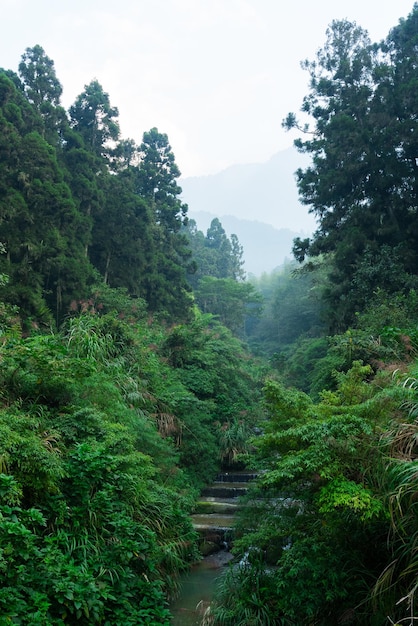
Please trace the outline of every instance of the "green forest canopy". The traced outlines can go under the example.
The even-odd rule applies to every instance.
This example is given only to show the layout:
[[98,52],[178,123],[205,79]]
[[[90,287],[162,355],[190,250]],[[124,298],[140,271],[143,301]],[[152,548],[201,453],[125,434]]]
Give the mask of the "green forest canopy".
[[180,175],[168,137],[154,128],[144,133],[141,145],[120,138],[117,108],[111,105],[109,97],[97,80],[91,80],[67,112],[59,105],[62,87],[55,73],[54,64],[38,44],[23,54],[18,75],[10,71],[0,71],[0,185],[0,240],[6,249],[1,264],[9,282],[2,295],[4,300],[19,307],[22,316],[51,324],[51,317],[59,324],[75,303],[88,298],[98,283],[125,289],[132,297],[144,299],[150,312],[162,314],[168,319],[189,319],[192,310],[191,280],[199,265],[206,263],[206,272],[219,278],[242,279],[242,250],[236,237],[213,240],[206,248],[207,263],[191,243],[192,235],[187,236],[187,206],[180,201],[181,189],[176,182]]
[[[309,132],[296,145],[313,158],[310,167],[297,173],[301,198],[319,220],[312,239],[295,242],[294,253],[302,268],[289,267],[252,285],[245,281],[240,243],[214,219],[205,237],[187,217],[187,207],[180,201],[179,172],[168,137],[154,128],[144,134],[142,144],[120,139],[117,110],[96,79],[88,84],[67,113],[60,105],[61,88],[52,62],[39,45],[25,51],[18,73],[0,71],[1,358],[0,455],[0,614],[5,623],[34,624],[169,624],[167,598],[174,594],[177,574],[198,556],[189,514],[200,487],[214,475],[222,462],[237,455],[262,473],[239,524],[235,552],[251,566],[229,571],[212,614],[215,625],[311,625],[412,623],[416,619],[417,365],[418,350],[416,177],[418,6],[380,44],[373,44],[361,28],[346,21],[332,23],[315,60],[304,63],[311,81],[301,109],[311,124],[304,128],[291,113],[284,124]],[[246,337],[261,358],[254,360],[237,336]],[[261,293],[266,307],[260,317]]]

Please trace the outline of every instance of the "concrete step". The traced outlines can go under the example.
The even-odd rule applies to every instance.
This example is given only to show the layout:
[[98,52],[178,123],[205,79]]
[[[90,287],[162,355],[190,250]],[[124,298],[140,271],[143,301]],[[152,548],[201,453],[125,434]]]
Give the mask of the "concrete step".
[[217,499],[232,498],[237,498],[246,494],[247,490],[247,486],[237,483],[234,485],[230,484],[230,485],[223,483],[213,484],[210,486],[203,488],[200,494],[205,497],[213,497]]
[[191,518],[193,526],[196,530],[208,530],[212,531],[232,529],[233,527],[234,516],[230,515],[213,513],[211,514],[193,514]]
[[207,499],[202,499],[197,502],[195,508],[195,514],[207,514],[211,513],[222,514],[230,514],[232,515],[238,510],[239,506],[238,504],[230,501],[225,500],[221,501],[220,500],[216,500],[212,497],[208,497]]
[[223,472],[218,474],[214,482],[223,482],[230,483],[234,482],[243,483],[247,483],[251,481],[256,479],[258,474],[245,471],[238,471],[234,472],[232,471],[230,472]]

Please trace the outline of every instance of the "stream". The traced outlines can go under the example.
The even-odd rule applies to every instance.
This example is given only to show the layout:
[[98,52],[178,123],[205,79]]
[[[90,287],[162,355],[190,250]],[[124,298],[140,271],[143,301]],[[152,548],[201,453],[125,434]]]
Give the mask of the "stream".
[[233,539],[233,517],[239,505],[239,496],[244,495],[250,480],[254,479],[256,475],[246,472],[225,472],[218,475],[214,483],[202,490],[201,497],[197,503],[195,512],[192,516],[193,525],[201,537],[200,548],[204,558],[198,563],[193,565],[189,571],[180,578],[180,594],[176,600],[171,603],[170,610],[173,616],[172,626],[200,626],[205,612],[211,602],[217,582],[233,557],[229,549]]
[[223,550],[222,552],[206,557],[200,562],[192,566],[191,570],[180,578],[181,590],[180,596],[171,604],[170,609],[173,616],[172,626],[200,626],[205,611],[210,604],[213,596],[217,581],[222,574],[226,565],[233,558],[231,553]]

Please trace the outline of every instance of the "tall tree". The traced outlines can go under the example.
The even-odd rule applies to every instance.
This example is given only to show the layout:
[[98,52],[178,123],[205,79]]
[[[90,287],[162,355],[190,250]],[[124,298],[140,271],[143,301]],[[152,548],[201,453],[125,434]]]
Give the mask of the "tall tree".
[[92,80],[84,89],[70,109],[71,126],[83,137],[86,147],[90,149],[96,155],[108,158],[112,149],[111,142],[115,142],[119,138],[118,109],[111,106],[109,96],[97,80]]
[[236,280],[245,280],[244,261],[244,251],[243,247],[240,243],[237,234],[232,233],[230,237],[231,245],[231,271],[232,277]]
[[[346,21],[333,22],[328,30],[325,46],[318,52],[315,60],[304,64],[310,75],[310,91],[304,100],[302,110],[313,118],[314,126],[310,138],[295,142],[301,151],[312,155],[312,165],[305,170],[298,170],[298,185],[302,200],[317,217],[319,226],[312,240],[295,240],[294,251],[297,260],[330,252],[333,266],[330,276],[332,284],[329,294],[329,318],[332,328],[343,328],[353,320],[355,311],[364,309],[364,280],[368,279],[366,293],[378,285],[390,291],[410,288],[418,271],[417,250],[415,162],[411,157],[416,142],[414,138],[418,129],[414,103],[404,95],[409,92],[410,82],[415,80],[412,68],[416,67],[417,51],[413,25],[416,21],[418,9],[416,4],[411,16],[390,33],[386,44],[372,45],[366,32],[356,25]],[[387,281],[389,269],[396,266],[402,280],[396,285]],[[364,259],[381,269],[379,275],[365,271]],[[287,128],[297,126],[296,117],[291,113],[284,123]]]
[[235,234],[228,238],[222,225],[218,218],[214,218],[208,228],[206,236],[202,232],[198,230],[195,220],[189,220],[187,224],[184,228],[184,232],[189,240],[193,256],[196,266],[194,273],[189,276],[189,280],[194,289],[196,288],[200,279],[205,276],[211,276],[217,278],[229,278],[239,281],[245,279],[245,273],[243,269],[243,248]]
[[84,246],[86,257],[89,257],[89,248],[92,238],[92,231],[95,220],[100,218],[105,202],[105,190],[108,184],[109,170],[112,164],[111,158],[115,149],[115,143],[119,137],[118,112],[117,108],[111,106],[109,96],[96,79],[88,84],[69,110],[71,128],[66,130],[63,154],[65,163],[69,172],[68,178],[74,198],[85,221]]
[[131,171],[120,172],[117,176],[110,175],[105,178],[103,209],[95,216],[92,232],[92,243],[90,247],[89,258],[102,275],[105,283],[113,287],[122,287],[128,290],[129,295],[140,296],[145,296],[144,278],[151,263],[151,257],[153,250],[151,235],[151,218],[149,208],[145,200],[138,195],[134,194]]
[[30,102],[31,101],[40,112],[44,103],[48,103],[54,106],[59,106],[62,93],[62,87],[56,75],[53,61],[46,55],[44,50],[39,44],[31,48],[27,48],[19,65],[19,74],[25,86],[25,92]]
[[230,278],[216,278],[209,276],[205,276],[200,280],[195,293],[197,302],[201,310],[205,313],[210,313],[216,316],[220,321],[224,325],[234,333],[243,336],[246,334],[245,323],[246,316],[251,313],[251,317],[257,317],[261,314],[262,300],[262,296],[256,290],[253,285],[247,282],[238,282]]
[[0,77],[0,124],[1,130],[0,151],[7,160],[0,168],[0,240],[4,243],[7,253],[6,273],[11,277],[4,295],[6,300],[20,305],[25,316],[48,317],[47,304],[59,320],[73,294],[82,292],[91,269],[86,261],[80,245],[82,224],[54,149],[40,134],[43,125],[39,113],[31,106],[12,80],[2,73]]
[[177,182],[180,175],[180,171],[175,161],[175,157],[166,134],[160,133],[156,127],[143,134],[143,141],[139,148],[140,164],[137,173],[137,192],[151,202],[155,213],[157,223],[161,225],[166,232],[178,232],[186,218],[187,210],[187,205],[181,202],[179,197],[182,191]]
[[86,258],[89,256],[89,247],[91,243],[93,225],[102,211],[105,200],[104,189],[105,182],[109,175],[106,165],[100,157],[86,148],[81,136],[75,131],[68,128],[65,133],[65,143],[61,155],[66,174],[66,178],[71,189],[73,199],[84,222],[83,232],[81,237]]
[[39,45],[36,45],[32,48],[27,48],[22,57],[19,67],[19,74],[24,86],[24,90],[28,99],[36,108],[42,116],[45,126],[45,137],[52,143],[56,143],[56,132],[58,128],[64,124],[68,123],[65,111],[60,105],[60,100],[62,93],[62,86],[56,75],[54,64],[53,60],[47,56],[43,48]]
[[417,144],[416,137],[418,130],[417,110],[418,104],[418,81],[417,77],[418,59],[418,3],[414,3],[414,9],[406,19],[401,19],[398,25],[391,30],[383,46],[383,51],[387,53],[389,66],[388,79],[380,85],[380,97],[381,109],[390,110],[392,123],[386,129],[387,144],[392,166],[389,172],[393,182],[390,190],[394,198],[399,227],[403,235],[402,241],[407,242],[402,251],[405,256],[405,269],[418,274],[418,227],[417,212],[418,208],[417,157]]
[[206,247],[212,252],[213,264],[213,272],[212,276],[216,276],[218,278],[225,278],[230,277],[231,244],[219,219],[215,217],[208,228],[205,243]]
[[177,183],[180,172],[166,134],[160,133],[157,128],[153,128],[148,132],[144,132],[143,141],[139,149],[140,163],[135,172],[136,178],[135,191],[148,202],[153,218],[152,232],[153,238],[153,259],[146,276],[146,298],[152,311],[164,311],[170,316],[188,317],[191,304],[190,288],[186,278],[186,270],[190,267],[191,253],[188,240],[180,230],[182,225],[186,221],[187,207],[179,198],[181,189]]

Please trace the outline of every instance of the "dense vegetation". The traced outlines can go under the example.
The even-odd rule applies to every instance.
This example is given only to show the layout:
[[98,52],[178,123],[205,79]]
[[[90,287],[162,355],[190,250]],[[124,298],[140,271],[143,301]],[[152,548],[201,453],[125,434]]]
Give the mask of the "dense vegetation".
[[222,461],[238,449],[245,450],[245,439],[234,436],[239,418],[249,430],[256,415],[251,413],[257,393],[256,372],[237,340],[210,316],[197,315],[188,327],[180,324],[168,329],[152,323],[139,307],[111,294],[112,303],[105,291],[93,304],[85,303],[86,310],[67,319],[60,332],[22,336],[17,317],[4,310],[0,372],[2,391],[0,417],[0,575],[1,579],[0,606],[1,623],[38,624],[168,624],[167,598],[176,591],[176,575],[198,556],[196,538],[188,517],[200,485],[214,476]]
[[261,319],[252,323],[249,338],[252,349],[269,357],[272,370],[264,385],[265,420],[261,436],[252,439],[256,451],[247,461],[261,472],[241,516],[234,549],[242,565],[230,569],[220,585],[217,602],[212,609],[212,623],[225,626],[268,625],[301,626],[349,624],[367,625],[414,624],[417,619],[417,436],[418,376],[417,215],[417,126],[418,8],[416,4],[409,16],[392,29],[384,43],[372,44],[363,29],[346,21],[331,23],[325,44],[314,60],[303,63],[310,75],[310,90],[301,107],[306,125],[290,113],[284,125],[302,130],[309,139],[297,139],[296,146],[313,158],[310,167],[297,173],[301,197],[317,218],[318,227],[311,240],[295,240],[294,253],[301,266],[291,264],[253,283],[264,295],[266,306]]
[[[257,415],[261,372],[240,341],[205,308],[201,314],[191,291],[205,275],[199,268],[207,255],[207,275],[226,284],[241,300],[254,291],[243,283],[242,251],[236,238],[227,239],[220,224],[214,224],[207,237],[210,243],[199,256],[189,242],[186,206],[179,200],[178,169],[167,136],[152,128],[138,147],[132,140],[120,140],[117,113],[100,84],[92,80],[67,113],[60,105],[61,88],[52,62],[39,45],[25,51],[18,72],[0,71],[0,215],[1,267],[0,286],[1,384],[0,419],[0,623],[52,625],[79,623],[116,625],[169,623],[168,599],[176,593],[177,575],[198,557],[196,537],[189,516],[200,487],[214,477],[220,466],[246,449],[247,439]],[[243,324],[243,307],[228,321],[230,327]]]
[[180,198],[179,171],[167,137],[154,128],[144,133],[142,144],[120,139],[116,109],[97,80],[88,84],[67,113],[60,105],[61,88],[52,63],[40,46],[25,50],[18,73],[0,71],[0,382],[0,623],[39,626],[83,623],[113,626],[169,624],[168,599],[175,594],[178,574],[198,557],[196,537],[189,516],[200,488],[215,475],[221,464],[243,463],[261,472],[238,522],[234,550],[239,561],[222,580],[216,602],[206,617],[214,626],[302,626],[413,624],[417,618],[417,411],[418,401],[417,184],[416,179],[417,127],[418,8],[417,4],[381,44],[372,44],[362,29],[345,21],[333,23],[315,60],[304,64],[310,75],[310,90],[302,105],[306,127],[291,113],[284,124],[311,133],[296,144],[313,158],[310,167],[297,173],[301,198],[317,216],[318,228],[311,239],[294,243],[296,261],[250,283],[245,279],[242,248],[234,235],[229,238],[216,218],[205,235],[197,229]]
[[[417,33],[418,13],[416,5],[410,15],[391,30],[386,40],[378,44],[371,43],[366,31],[355,24],[345,21],[333,22],[328,30],[325,45],[318,51],[315,60],[303,63],[310,77],[309,92],[303,101],[302,112],[309,119],[304,128],[308,138],[296,140],[297,147],[312,158],[312,166],[298,172],[298,184],[302,200],[318,220],[318,228],[311,239],[295,241],[294,251],[298,260],[325,258],[328,268],[328,283],[325,299],[328,304],[327,314],[332,330],[340,330],[353,323],[356,311],[364,309],[373,291],[379,287],[389,294],[406,292],[416,287],[417,263],[417,143]],[[295,114],[289,114],[283,125],[291,128],[299,125]]]

